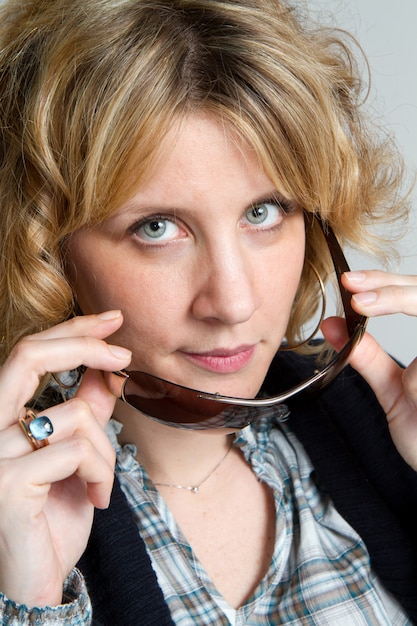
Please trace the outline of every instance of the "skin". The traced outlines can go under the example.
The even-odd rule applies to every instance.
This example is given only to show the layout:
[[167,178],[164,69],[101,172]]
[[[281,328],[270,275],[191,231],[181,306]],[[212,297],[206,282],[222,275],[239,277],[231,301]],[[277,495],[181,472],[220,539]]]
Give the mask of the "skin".
[[[289,202],[288,213],[270,198],[285,198],[262,171],[249,147],[227,135],[221,126],[207,118],[191,117],[169,134],[162,149],[168,155],[154,177],[143,187],[108,221],[94,229],[78,231],[68,245],[69,267],[78,301],[83,311],[88,313],[117,308],[122,309],[125,322],[113,339],[133,351],[132,367],[199,389],[250,397],[259,389],[268,366],[284,334],[303,263],[304,249],[304,224],[301,209],[293,202]],[[143,220],[154,220],[159,215],[168,216],[166,233],[152,239],[146,235],[146,226],[134,227]],[[255,204],[269,213],[260,224],[249,222]]]
[[[118,305],[122,310],[125,322],[112,340],[133,350],[132,366],[191,387],[241,396],[254,396],[283,337],[303,265],[304,255],[304,221],[301,208],[271,182],[261,169],[252,150],[211,119],[190,117],[168,135],[161,150],[166,156],[156,174],[111,219],[95,228],[76,233],[68,245],[69,270],[80,307],[88,313]],[[189,493],[160,486],[167,504],[214,584],[233,607],[241,605],[248,598],[270,564],[275,534],[275,516],[272,496],[268,488],[257,481],[240,452],[234,448],[195,500],[190,502]],[[114,414],[124,425],[120,442],[135,442],[137,457],[155,483],[198,484],[220,461],[231,446],[229,431],[184,432],[153,422],[120,402]],[[156,238],[149,234],[159,215],[166,232]],[[226,563],[219,563],[218,554],[229,554]],[[264,219],[253,218],[262,210]],[[236,519],[243,520],[236,532]]]
[[[413,360],[404,370],[387,354],[370,334],[366,333],[363,339],[352,355],[350,363],[365,379],[374,391],[387,416],[391,436],[399,452],[409,465],[417,471],[417,359]],[[349,272],[343,276],[344,285],[353,293],[352,305],[355,310],[370,317],[399,313],[417,316],[417,275],[400,275],[374,270],[358,272]],[[323,325],[323,333],[336,349],[340,349],[346,338],[343,322],[337,319],[327,319]]]
[[[271,206],[274,228],[251,223],[247,218],[251,205],[278,192],[259,167],[250,150],[209,119],[189,118],[174,136],[166,138],[166,157],[160,170],[112,219],[92,230],[82,230],[73,237],[68,247],[70,277],[85,315],[20,341],[0,371],[0,495],[0,533],[0,589],[10,598],[30,606],[56,605],[61,601],[63,581],[83,551],[91,528],[93,508],[108,505],[113,478],[114,454],[103,428],[113,413],[124,423],[125,438],[138,444],[138,455],[153,479],[189,484],[197,483],[221,459],[231,440],[227,432],[202,433],[184,432],[158,424],[117,403],[108,387],[110,372],[124,368],[141,369],[190,386],[231,395],[251,396],[256,392],[283,334],[303,262],[304,228],[301,212],[292,202],[293,211],[284,217]],[[260,486],[238,452],[234,449],[198,497],[172,489],[163,495],[218,588],[233,606],[239,606],[265,571],[274,540],[270,494]],[[365,336],[350,362],[369,381],[387,414],[393,439],[403,457],[417,470],[417,361],[402,371],[369,335]],[[34,452],[16,422],[44,372],[71,369],[82,363],[89,368],[75,399],[47,410],[55,429],[49,446]],[[344,276],[345,285],[353,294],[353,307],[369,316],[401,312],[417,316],[417,277],[369,271]],[[138,219],[160,214],[179,217],[166,244],[142,242],[143,228],[131,229]],[[322,330],[337,349],[345,342],[343,322],[335,318],[325,321]],[[215,562],[220,549],[239,555],[244,544],[243,562],[232,558],[222,571]],[[225,530],[222,545],[214,543],[218,533],[209,534],[217,521]],[[236,537],[236,519],[240,520],[243,539]],[[198,535],[199,521],[208,518]]]
[[[7,597],[30,606],[55,605],[61,603],[63,582],[84,548],[90,531],[94,506],[107,507],[113,482],[114,454],[103,429],[113,411],[115,398],[108,389],[99,371],[125,367],[130,363],[130,352],[115,346],[109,346],[103,340],[116,330],[123,320],[119,310],[102,316],[91,316],[76,319],[25,339],[18,344],[0,371],[0,391],[5,393],[1,420],[0,443],[0,492],[7,495],[0,501],[0,587]],[[29,401],[37,386],[39,377],[47,371],[59,371],[84,363],[91,369],[81,386],[76,398],[62,405],[48,409],[48,414],[54,425],[54,433],[50,438],[50,445],[34,453],[29,442],[24,438],[17,420],[22,414],[22,406]]]

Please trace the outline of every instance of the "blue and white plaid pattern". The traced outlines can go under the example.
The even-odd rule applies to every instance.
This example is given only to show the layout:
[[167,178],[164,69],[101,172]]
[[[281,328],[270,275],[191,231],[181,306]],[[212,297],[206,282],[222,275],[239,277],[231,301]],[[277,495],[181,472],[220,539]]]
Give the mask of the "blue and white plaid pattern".
[[20,605],[8,599],[2,594],[0,594],[0,624],[10,626],[89,626],[92,622],[92,610],[90,600],[88,596],[84,581],[81,574],[78,570],[74,569],[70,574],[64,587],[64,597],[68,603],[60,605],[56,607],[34,608],[29,608],[24,605]]
[[[277,525],[275,550],[269,570],[250,600],[237,610],[231,608],[214,587],[180,530],[164,501],[142,468],[135,460],[134,446],[117,447],[117,474],[135,516],[139,530],[145,542],[174,621],[179,626],[263,625],[280,624],[333,626],[402,626],[411,624],[396,601],[389,596],[371,570],[367,551],[361,539],[339,514],[314,482],[314,470],[301,444],[286,427],[272,428],[274,414],[272,409],[260,422],[241,431],[235,440],[258,477],[271,487],[275,500]],[[113,422],[114,440],[118,425]]]

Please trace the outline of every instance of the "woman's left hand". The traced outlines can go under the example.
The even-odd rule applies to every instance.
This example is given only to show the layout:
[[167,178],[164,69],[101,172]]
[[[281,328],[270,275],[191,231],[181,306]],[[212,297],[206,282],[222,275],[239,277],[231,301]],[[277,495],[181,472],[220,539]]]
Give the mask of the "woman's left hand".
[[[407,463],[417,471],[417,358],[405,369],[401,367],[390,357],[370,334],[366,333],[364,337],[352,354],[350,363],[370,384],[386,414],[392,439],[398,450]],[[400,313],[417,317],[417,276],[398,275],[376,270],[356,272],[347,272],[342,278],[344,286],[352,293],[352,306],[357,312],[370,317]],[[323,334],[337,351],[346,343],[346,331],[344,323],[340,318],[330,318],[323,322]]]

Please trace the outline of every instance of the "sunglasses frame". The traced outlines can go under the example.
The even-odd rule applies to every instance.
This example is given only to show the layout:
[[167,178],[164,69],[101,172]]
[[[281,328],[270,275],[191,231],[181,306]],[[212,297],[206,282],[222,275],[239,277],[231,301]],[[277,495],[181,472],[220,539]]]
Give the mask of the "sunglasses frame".
[[[342,274],[350,269],[339,243],[330,226],[319,217],[314,216],[320,226],[331,255],[341,296],[349,339],[343,348],[336,354],[325,367],[303,382],[280,394],[272,397],[251,399],[225,396],[217,393],[207,393],[179,385],[144,372],[123,370],[115,373],[125,379],[122,386],[121,399],[129,405],[156,420],[171,426],[190,429],[203,429],[223,427],[244,427],[256,418],[258,411],[242,411],[241,423],[236,416],[236,408],[251,409],[270,407],[281,404],[291,398],[306,391],[315,392],[324,388],[338,375],[347,364],[350,354],[362,338],[366,328],[368,318],[355,312],[351,305],[351,295],[343,286],[341,280]],[[161,412],[142,408],[150,402],[156,404],[161,400],[166,404],[172,398],[173,405],[181,394],[187,397],[187,401],[183,403],[184,413],[190,413],[187,409],[189,402],[193,404],[201,404],[202,413],[195,416],[191,415],[190,421],[180,421],[184,416],[176,420],[161,416]],[[135,406],[131,400],[131,395],[127,389],[130,380],[135,386],[133,379],[134,375],[141,377],[146,377],[158,387],[158,397],[152,397],[141,396],[143,406]],[[212,403],[219,405],[228,405],[231,409],[232,418],[227,416],[227,406],[214,413],[212,419],[207,417],[208,413],[203,411],[203,406],[208,407]],[[224,423],[219,423],[219,415],[225,412]],[[161,394],[159,390],[165,388],[165,393]],[[176,405],[172,412],[177,413]]]

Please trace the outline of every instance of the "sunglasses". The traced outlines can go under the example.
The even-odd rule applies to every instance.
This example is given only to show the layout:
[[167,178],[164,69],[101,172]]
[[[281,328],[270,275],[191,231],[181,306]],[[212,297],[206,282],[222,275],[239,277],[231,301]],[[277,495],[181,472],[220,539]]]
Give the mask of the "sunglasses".
[[324,388],[338,375],[348,362],[349,356],[364,334],[368,318],[357,313],[351,308],[351,295],[341,284],[341,275],[350,269],[341,248],[331,228],[317,217],[332,258],[341,296],[349,339],[344,347],[321,370],[315,370],[314,375],[279,395],[267,398],[245,399],[206,393],[180,385],[140,371],[122,371],[114,373],[124,378],[121,396],[123,401],[150,417],[167,425],[185,429],[201,430],[219,428],[241,429],[253,422],[266,408],[277,407],[277,416],[285,417],[288,413],[287,406],[278,406],[291,398],[306,391],[315,392]]

